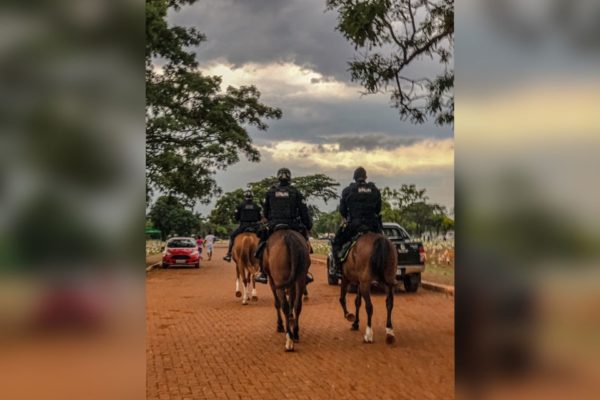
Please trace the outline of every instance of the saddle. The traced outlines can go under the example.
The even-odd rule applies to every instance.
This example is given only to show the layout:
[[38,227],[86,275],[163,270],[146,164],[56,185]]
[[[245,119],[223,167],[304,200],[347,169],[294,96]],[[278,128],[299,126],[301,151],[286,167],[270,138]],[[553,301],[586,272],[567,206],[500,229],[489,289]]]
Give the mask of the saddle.
[[249,226],[243,228],[241,233],[257,233],[258,229],[257,227]]
[[274,232],[285,229],[293,229],[290,225],[286,224],[278,224],[273,227],[273,232]]
[[366,231],[360,231],[352,237],[350,241],[346,242],[342,247],[338,253],[338,259],[339,259],[341,263],[345,262],[349,254],[351,249],[355,246],[358,240]]

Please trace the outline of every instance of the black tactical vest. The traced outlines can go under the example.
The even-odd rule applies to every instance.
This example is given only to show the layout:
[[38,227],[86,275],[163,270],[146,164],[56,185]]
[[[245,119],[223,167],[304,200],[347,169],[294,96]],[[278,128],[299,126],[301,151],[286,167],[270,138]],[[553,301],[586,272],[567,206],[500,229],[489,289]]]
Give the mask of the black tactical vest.
[[260,213],[257,206],[253,203],[245,203],[241,205],[240,212],[240,222],[245,223],[252,223],[260,221]]
[[351,190],[347,202],[350,213],[351,221],[361,221],[366,222],[376,220],[378,220],[376,204],[379,196],[378,191],[373,183],[359,182],[351,186]]
[[295,189],[291,188],[288,186],[279,186],[272,189],[269,193],[270,211],[269,220],[279,223],[291,223],[295,222],[298,216],[297,210],[298,198],[298,194]]

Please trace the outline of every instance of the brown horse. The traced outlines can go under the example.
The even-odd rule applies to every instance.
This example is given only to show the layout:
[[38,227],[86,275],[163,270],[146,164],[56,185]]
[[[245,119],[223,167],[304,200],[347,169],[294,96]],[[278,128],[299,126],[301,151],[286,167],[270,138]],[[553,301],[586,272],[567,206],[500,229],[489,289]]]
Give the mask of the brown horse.
[[[383,235],[369,232],[362,235],[351,250],[343,265],[343,272],[341,282],[341,290],[340,301],[346,320],[353,322],[352,330],[359,330],[359,311],[361,304],[361,298],[365,300],[365,306],[367,313],[367,325],[363,342],[368,343],[373,343],[373,332],[371,326],[373,307],[370,294],[372,281],[377,281],[385,287],[387,295],[386,304],[387,308],[386,341],[389,345],[395,341],[391,318],[393,308],[397,257],[395,245]],[[349,313],[346,306],[346,295],[349,284],[358,284],[358,289],[355,302],[356,315]]]
[[[264,269],[269,277],[269,281],[274,297],[274,301],[277,314],[277,331],[286,333],[285,351],[293,351],[295,342],[299,341],[299,319],[302,308],[302,296],[305,292],[306,282],[306,274],[310,265],[309,249],[307,242],[301,234],[291,229],[284,229],[274,232],[268,239],[263,257]],[[280,311],[282,307],[285,318],[285,331]]]
[[[242,304],[247,306],[248,302],[250,289],[250,284],[252,284],[252,300],[256,302],[257,298],[254,275],[258,271],[259,267],[258,260],[254,256],[259,240],[255,233],[245,232],[236,236],[233,248],[232,257],[236,265],[236,297],[242,297]],[[240,280],[243,285],[243,295],[240,289]]]

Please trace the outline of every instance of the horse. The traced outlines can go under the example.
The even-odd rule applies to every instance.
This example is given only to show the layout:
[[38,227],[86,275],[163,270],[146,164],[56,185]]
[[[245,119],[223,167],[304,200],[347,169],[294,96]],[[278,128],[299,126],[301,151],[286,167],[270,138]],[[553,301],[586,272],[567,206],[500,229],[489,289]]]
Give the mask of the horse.
[[[339,300],[343,310],[344,316],[348,321],[353,322],[351,330],[359,330],[359,312],[361,304],[361,298],[364,299],[367,313],[367,327],[363,338],[365,343],[373,343],[373,332],[371,326],[373,307],[370,294],[372,281],[376,280],[385,287],[387,296],[386,300],[387,312],[386,335],[386,343],[392,344],[395,340],[391,317],[394,300],[394,289],[397,283],[395,279],[396,275],[397,261],[396,248],[393,243],[382,234],[369,232],[360,236],[348,255],[342,266],[343,270],[341,281],[341,292]],[[357,284],[358,288],[355,301],[356,311],[355,315],[348,312],[346,304],[346,296],[349,284]]]
[[[299,319],[302,308],[302,296],[306,291],[306,274],[311,263],[307,241],[300,233],[290,229],[282,229],[274,232],[268,239],[263,256],[263,267],[269,278],[269,283],[274,296],[274,303],[277,315],[277,331],[286,333],[285,351],[294,351],[294,343],[299,341]],[[280,311],[282,307],[285,319],[285,330]]]
[[[256,249],[258,245],[259,240],[255,233],[247,232],[238,234],[235,239],[233,248],[232,257],[236,265],[236,297],[242,297],[242,304],[247,306],[248,302],[250,289],[250,284],[252,285],[251,298],[253,301],[257,301],[256,287],[254,277],[259,268],[258,261],[254,255]],[[243,295],[240,289],[240,280],[243,284]]]

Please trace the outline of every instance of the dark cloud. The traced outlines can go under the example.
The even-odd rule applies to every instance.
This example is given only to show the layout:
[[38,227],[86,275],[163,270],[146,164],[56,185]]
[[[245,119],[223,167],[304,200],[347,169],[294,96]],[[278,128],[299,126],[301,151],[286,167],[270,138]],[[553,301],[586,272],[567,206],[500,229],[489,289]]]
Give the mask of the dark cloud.
[[389,149],[408,146],[423,139],[400,137],[396,137],[380,133],[376,133],[372,134],[363,134],[341,135],[336,135],[331,138],[340,145],[340,150],[349,150],[360,149],[364,150]]
[[207,35],[208,40],[199,47],[197,53],[201,61],[224,59],[238,66],[250,62],[262,63],[292,61],[299,65],[313,68],[326,76],[334,76],[339,79],[348,80],[347,63],[354,55],[354,49],[335,28],[337,15],[333,12],[325,12],[325,0],[204,0],[185,8],[169,17],[172,24],[195,27]]

